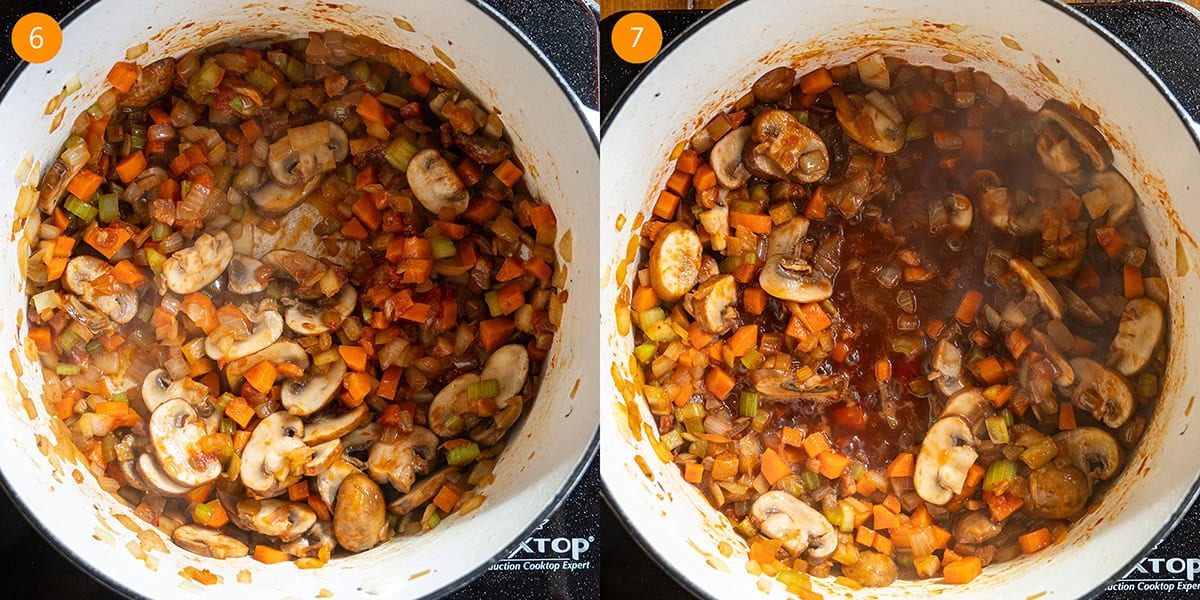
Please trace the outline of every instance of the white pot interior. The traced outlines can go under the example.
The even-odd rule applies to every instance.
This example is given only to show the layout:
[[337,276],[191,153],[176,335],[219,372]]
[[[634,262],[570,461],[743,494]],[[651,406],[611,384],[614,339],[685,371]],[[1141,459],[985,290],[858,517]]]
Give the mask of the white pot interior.
[[[0,461],[0,469],[14,497],[58,546],[127,593],[148,597],[315,597],[323,589],[338,597],[420,597],[461,584],[532,527],[566,494],[594,449],[596,414],[596,346],[571,341],[596,339],[596,296],[581,292],[600,278],[593,260],[570,261],[567,288],[571,293],[539,396],[513,433],[495,471],[495,482],[482,490],[487,499],[479,510],[466,516],[452,516],[426,535],[396,538],[368,552],[334,560],[320,570],[299,570],[292,564],[264,565],[249,558],[221,561],[204,558],[173,547],[163,535],[132,515],[132,510],[99,488],[62,431],[64,427],[42,403],[36,355],[25,350],[24,283],[17,267],[19,223],[1,243],[0,285],[9,291],[0,301],[0,337],[12,364],[0,376],[0,438],[10,449]],[[367,35],[435,62],[435,46],[455,61],[454,73],[487,105],[499,108],[535,192],[554,206],[559,223],[560,260],[572,248],[581,259],[599,244],[594,222],[599,166],[595,140],[579,108],[538,56],[506,28],[504,20],[469,0],[436,2],[361,0],[355,6],[311,3],[285,9],[272,2],[220,0],[199,3],[123,0],[103,0],[74,15],[64,27],[65,45],[51,62],[22,69],[0,102],[0,128],[11,143],[0,157],[0,172],[18,175],[0,178],[0,222],[13,223],[13,205],[21,184],[38,182],[40,172],[17,171],[26,156],[48,166],[66,137],[72,120],[105,89],[104,74],[131,47],[149,41],[142,63],[221,41],[289,38],[331,29]],[[84,87],[64,103],[64,125],[55,129],[43,109],[74,72]],[[125,546],[139,534],[165,539],[168,552],[151,552],[155,569],[133,556]],[[185,580],[178,573],[187,565],[219,574],[224,582],[207,588]],[[243,569],[251,574],[250,585],[236,582]],[[415,31],[408,31],[392,18],[404,19]]]
[[[1200,186],[1200,156],[1189,123],[1140,67],[1075,13],[1057,3],[1040,1],[969,3],[952,0],[915,0],[873,9],[852,1],[755,0],[738,3],[717,13],[656,62],[610,118],[603,136],[602,225],[602,355],[612,372],[602,377],[601,442],[605,451],[602,473],[607,493],[637,535],[665,567],[703,596],[722,598],[763,594],[745,568],[747,545],[682,477],[678,468],[659,459],[647,439],[655,429],[630,373],[632,336],[618,333],[614,311],[621,288],[630,284],[638,270],[633,257],[640,226],[671,171],[670,150],[743,93],[766,70],[787,63],[801,72],[851,61],[878,47],[917,64],[985,70],[1011,94],[1036,107],[1047,97],[1085,104],[1098,112],[1116,154],[1115,167],[1128,176],[1142,198],[1141,211],[1171,291],[1172,349],[1162,398],[1140,446],[1130,455],[1125,470],[1097,509],[1071,528],[1066,539],[1035,555],[990,567],[969,586],[945,586],[940,579],[902,582],[870,593],[876,599],[921,596],[937,591],[977,598],[1075,598],[1089,593],[1126,568],[1189,506],[1200,467],[1200,427],[1189,427],[1197,380],[1186,378],[1186,358],[1200,350],[1200,338],[1190,333],[1200,318],[1186,302],[1200,290],[1193,265],[1198,250],[1189,232],[1200,232],[1200,205],[1190,200]],[[830,580],[814,580],[814,588],[830,596],[850,594]],[[781,585],[775,584],[770,596],[787,597]]]

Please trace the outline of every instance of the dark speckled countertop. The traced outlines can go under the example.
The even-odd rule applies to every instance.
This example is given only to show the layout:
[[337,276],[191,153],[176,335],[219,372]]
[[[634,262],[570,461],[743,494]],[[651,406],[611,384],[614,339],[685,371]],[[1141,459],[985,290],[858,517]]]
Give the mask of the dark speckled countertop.
[[[544,600],[594,600],[599,597],[599,478],[597,457],[580,483],[560,508],[523,543],[508,550],[490,570],[449,598],[460,600]],[[594,108],[598,101],[598,54],[594,19],[583,0],[485,0],[521,29],[559,69],[567,82],[584,103]],[[8,583],[0,598],[25,598],[111,600],[120,598],[66,560],[23,520],[7,495],[0,492],[0,579]],[[19,63],[9,44],[10,31],[19,17],[30,12],[45,12],[59,20],[83,0],[0,0],[0,23],[3,33],[0,50],[0,80],[6,79]],[[564,557],[553,549],[564,547],[568,541],[572,549],[566,557],[575,570],[546,571],[529,568],[541,564],[560,564]]]

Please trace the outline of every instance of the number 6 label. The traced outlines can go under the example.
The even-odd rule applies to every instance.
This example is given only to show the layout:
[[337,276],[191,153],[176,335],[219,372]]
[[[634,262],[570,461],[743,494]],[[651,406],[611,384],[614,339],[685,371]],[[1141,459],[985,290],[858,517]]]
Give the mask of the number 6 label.
[[632,64],[641,64],[649,61],[658,53],[661,48],[663,40],[662,31],[657,22],[650,16],[644,13],[631,13],[620,18],[615,25],[612,34],[611,42],[614,50],[621,59]]
[[62,32],[60,27],[53,17],[43,13],[30,13],[18,20],[12,31],[11,38],[12,47],[18,56],[25,61],[36,64],[49,61],[60,51],[62,43]]

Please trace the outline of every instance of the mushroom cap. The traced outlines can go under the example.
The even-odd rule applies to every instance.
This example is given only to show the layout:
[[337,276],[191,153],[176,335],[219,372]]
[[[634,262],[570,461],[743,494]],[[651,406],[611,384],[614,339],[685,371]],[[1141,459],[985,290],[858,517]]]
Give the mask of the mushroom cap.
[[[305,336],[316,335],[330,331],[332,328],[325,318],[325,308],[311,303],[296,303],[285,312],[285,322],[289,329],[298,335]],[[357,305],[358,295],[356,289],[350,285],[344,285],[338,295],[332,307],[339,316],[338,324],[350,316]]]
[[333,532],[331,521],[318,520],[304,535],[292,541],[281,545],[280,549],[296,558],[311,557],[317,558],[323,555],[327,556],[335,549],[337,544]]
[[378,442],[371,446],[367,462],[368,474],[378,483],[389,483],[400,492],[407,493],[414,482],[417,473],[427,474],[437,456],[440,440],[432,431],[424,427],[415,426],[411,432],[399,436],[394,442]]
[[873,90],[864,96],[857,94],[846,95],[840,87],[834,86],[829,92],[836,110],[836,117],[846,134],[855,141],[873,151],[884,154],[893,154],[902,149],[906,141],[906,128],[899,110],[892,101],[877,90]]
[[691,301],[686,306],[695,319],[702,331],[712,334],[722,334],[731,329],[737,321],[737,311],[732,306],[736,302],[737,282],[731,274],[720,274],[705,280],[691,293]]
[[275,412],[264,419],[255,427],[242,453],[241,459],[240,478],[246,489],[259,497],[267,498],[278,495],[303,477],[305,466],[312,457],[313,451],[302,439],[305,424],[298,417],[282,412]]
[[1030,122],[1035,131],[1041,131],[1049,123],[1056,123],[1088,159],[1092,167],[1097,171],[1102,171],[1108,168],[1113,159],[1113,154],[1104,137],[1094,126],[1083,120],[1076,111],[1059,100],[1048,99]]
[[673,222],[661,231],[650,251],[648,262],[651,284],[658,296],[667,302],[676,302],[696,285],[703,250],[699,235],[687,225],[681,222]]
[[841,390],[830,383],[830,379],[822,376],[811,376],[805,381],[798,381],[796,371],[789,369],[756,369],[748,373],[748,378],[762,397],[776,401],[800,400],[818,403],[833,401],[839,399]]
[[944,505],[963,489],[969,468],[974,464],[978,456],[974,449],[975,439],[967,420],[956,414],[938,419],[927,431],[916,460],[913,477],[915,490],[922,499],[936,505]]
[[1062,319],[1065,308],[1064,300],[1057,290],[1045,275],[1034,264],[1024,257],[1016,256],[1009,259],[1009,266],[1019,277],[1027,289],[1036,295],[1042,307],[1055,319]]
[[227,268],[228,280],[228,288],[231,292],[242,295],[249,295],[263,292],[266,288],[266,281],[258,276],[264,264],[260,261],[250,256],[242,254],[234,254]]
[[1075,379],[1074,371],[1068,361],[1048,335],[1037,329],[1032,329],[1029,334],[1033,342],[1044,351],[1046,357],[1054,367],[1057,374],[1054,383],[1059,386],[1064,387],[1072,385]]
[[313,452],[309,461],[305,464],[303,472],[304,476],[309,477],[318,475],[326,470],[339,460],[341,460],[344,451],[343,442],[339,439],[334,439],[311,447]]
[[1059,447],[1075,466],[1085,473],[1094,481],[1106,480],[1115,475],[1120,465],[1121,457],[1120,447],[1115,438],[1108,432],[1096,427],[1085,426],[1055,434],[1054,438]]
[[263,311],[244,310],[255,326],[248,337],[230,341],[227,348],[222,348],[224,344],[216,342],[213,338],[207,338],[205,342],[205,352],[211,359],[230,361],[245,357],[260,352],[275,343],[283,333],[283,320],[279,313],[273,310]]
[[147,428],[153,450],[163,471],[172,479],[180,483],[194,488],[216,479],[221,474],[221,465],[215,454],[198,451],[200,439],[208,433],[207,426],[189,403],[181,399],[171,399],[159,405],[151,414]]
[[237,502],[236,509],[243,521],[253,530],[270,537],[276,537],[285,542],[297,539],[309,530],[317,521],[316,514],[309,506],[297,502],[275,499],[262,499],[245,498]]
[[109,285],[111,293],[102,293],[93,287],[91,282],[110,271],[111,267],[106,261],[92,256],[76,256],[67,263],[62,278],[63,287],[75,294],[85,303],[95,308],[117,323],[124,324],[132,320],[138,309],[137,293],[127,285],[114,282]]
[[965,388],[950,396],[947,400],[939,417],[958,416],[964,419],[973,432],[978,432],[986,417],[992,415],[992,405],[977,388]]
[[837,532],[825,516],[801,500],[783,491],[771,490],[758,497],[752,505],[749,516],[751,521],[763,535],[771,539],[784,540],[783,546],[796,557],[807,551],[810,558],[821,559],[830,556],[838,545]]
[[318,494],[328,506],[334,506],[340,486],[345,478],[355,473],[361,473],[360,469],[343,457],[335,461],[329,467],[315,476]]
[[250,193],[250,197],[258,208],[267,213],[283,213],[295,206],[320,186],[325,178],[318,176],[305,181],[302,185],[287,187],[273,180],[268,181],[257,189]]
[[192,246],[180,250],[171,255],[162,265],[162,275],[168,288],[178,294],[187,294],[197,292],[214,281],[223,274],[233,257],[233,244],[229,235],[222,230],[214,234],[204,233],[195,239]]
[[795,80],[796,72],[793,68],[785,66],[779,66],[765,73],[756,80],[752,87],[754,98],[761,102],[778,102],[789,96]]
[[995,521],[991,518],[989,512],[985,510],[976,510],[965,514],[956,521],[953,528],[954,536],[959,542],[970,544],[982,544],[996,537],[1003,529],[1003,523]]
[[140,68],[135,81],[126,92],[121,95],[117,103],[117,108],[121,109],[130,108],[143,108],[154,102],[169,90],[176,74],[176,59],[172,57],[166,57]]
[[167,474],[154,456],[152,452],[144,452],[135,461],[135,467],[141,481],[152,490],[165,497],[175,497],[182,496],[191,491],[193,487],[182,484],[174,480]]
[[172,533],[172,540],[181,547],[193,553],[218,559],[235,558],[241,558],[249,555],[249,547],[241,540],[219,530],[201,526],[189,524],[176,527]]
[[[759,114],[752,123],[752,135],[755,145],[746,148],[775,164],[788,179],[803,183],[810,183],[818,180],[827,173],[829,165],[829,155],[827,147],[821,137],[800,122],[788,110],[772,109]],[[762,160],[755,160],[760,165]]]
[[1071,398],[1075,405],[1089,412],[1096,418],[1115,430],[1126,422],[1132,414],[1135,406],[1132,393],[1126,381],[1117,373],[1090,359],[1079,357],[1071,360],[1070,364],[1076,375],[1078,381]]
[[339,545],[350,552],[360,552],[371,548],[387,537],[388,531],[386,506],[382,492],[379,487],[372,479],[361,473],[354,473],[346,477],[339,489],[333,509],[333,533]]
[[227,362],[224,370],[225,375],[231,389],[235,390],[240,388],[245,372],[258,363],[265,360],[277,365],[283,363],[290,363],[302,369],[308,369],[310,362],[309,356],[302,346],[293,341],[284,339],[276,342],[256,353]]
[[304,377],[284,382],[280,401],[289,413],[298,416],[307,416],[315,413],[325,406],[342,387],[342,379],[346,372],[346,363],[339,358],[333,362],[328,364],[321,373],[306,373]]
[[272,178],[284,187],[296,186],[334,168],[337,162],[345,158],[348,151],[348,139],[344,130],[335,123],[328,121],[320,121],[289,129],[285,136],[269,146],[268,165]]
[[504,408],[510,399],[521,395],[525,387],[530,365],[528,350],[523,344],[509,344],[495,350],[488,358],[479,376],[480,380],[497,380],[499,384],[499,392],[495,398],[499,407]]
[[828,277],[812,268],[807,261],[779,254],[767,259],[759,275],[759,284],[762,289],[774,297],[790,302],[805,303],[818,302],[833,296],[833,283]]
[[796,216],[788,221],[773,228],[768,236],[766,253],[767,257],[775,255],[796,256],[810,226],[810,220],[801,216]]
[[353,431],[370,418],[370,411],[366,404],[360,404],[359,406],[340,414],[328,413],[316,417],[305,426],[303,441],[311,447],[334,439],[338,439]]
[[425,149],[415,154],[409,162],[406,172],[408,183],[413,193],[424,207],[435,215],[448,208],[456,215],[463,213],[468,207],[469,193],[463,182],[447,161],[434,149]]
[[737,189],[742,187],[750,177],[750,173],[743,164],[742,158],[744,149],[751,138],[752,130],[750,126],[743,126],[729,132],[714,144],[710,152],[709,161],[719,184],[727,189]]
[[442,388],[434,397],[428,408],[428,424],[430,429],[439,436],[446,439],[456,437],[466,430],[467,424],[464,419],[458,419],[456,423],[452,418],[459,414],[458,408],[467,397],[469,384],[480,381],[480,375],[476,373],[463,373]]
[[1131,300],[1126,304],[1119,321],[1118,330],[1110,345],[1108,363],[1114,369],[1127,376],[1131,376],[1143,369],[1149,362],[1163,340],[1165,329],[1165,316],[1162,307],[1155,301],[1144,297]]
[[942,204],[947,214],[949,227],[954,234],[962,234],[969,230],[973,222],[974,213],[972,201],[968,196],[954,191],[943,196]]
[[1032,516],[1050,519],[1067,519],[1079,514],[1084,510],[1091,493],[1090,481],[1085,473],[1073,465],[1059,466],[1056,462],[1052,462],[1031,472],[1028,479],[1028,490],[1025,500],[1024,510]]
[[432,499],[447,481],[456,480],[459,474],[459,467],[447,466],[418,481],[406,494],[390,502],[388,506],[388,511],[394,514],[403,515],[408,513]]
[[1083,194],[1081,198],[1090,216],[1093,220],[1106,215],[1106,224],[1110,226],[1117,226],[1124,222],[1136,207],[1137,194],[1126,178],[1118,171],[1110,169],[1093,173],[1088,180],[1091,190]]

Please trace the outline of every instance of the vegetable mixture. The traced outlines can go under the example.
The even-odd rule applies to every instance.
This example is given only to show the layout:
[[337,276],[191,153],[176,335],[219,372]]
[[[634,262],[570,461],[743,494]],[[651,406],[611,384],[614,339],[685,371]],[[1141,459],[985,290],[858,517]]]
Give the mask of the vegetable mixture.
[[855,62],[803,74],[783,66],[765,73],[744,97],[675,149],[675,170],[657,196],[640,240],[649,256],[627,296],[647,398],[660,432],[659,449],[749,541],[751,572],[772,576],[803,598],[813,598],[808,577],[836,574],[849,587],[889,585],[900,576],[967,584],[986,566],[1055,544],[1121,470],[1153,411],[1167,357],[1167,287],[1136,211],[1136,192],[1112,164],[1113,156],[1090,111],[1050,99],[1033,112],[981,72],[940,70],[873,53]]
[[476,510],[505,436],[531,400],[562,312],[564,271],[556,268],[554,212],[530,196],[499,117],[462,91],[447,68],[369,39],[329,32],[255,48],[220,45],[144,65],[117,63],[106,77],[112,87],[75,121],[65,147],[39,186],[40,240],[28,262],[30,336],[44,367],[46,398],[101,483],[187,550],[218,558],[248,556],[269,563],[295,559],[300,567],[321,566],[335,551],[362,552],[393,536],[430,530],[450,514]]

